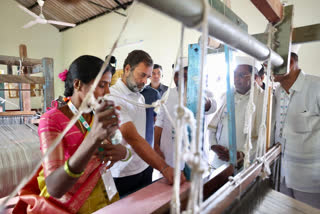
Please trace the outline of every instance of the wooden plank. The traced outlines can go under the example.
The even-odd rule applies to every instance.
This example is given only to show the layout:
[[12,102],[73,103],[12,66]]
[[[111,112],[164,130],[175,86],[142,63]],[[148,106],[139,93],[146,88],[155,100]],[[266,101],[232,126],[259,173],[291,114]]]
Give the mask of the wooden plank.
[[16,75],[7,75],[1,74],[0,77],[0,83],[24,83],[33,84],[31,83],[38,84],[45,84],[45,78],[43,77],[36,77]]
[[273,23],[277,23],[278,22],[282,19],[283,15],[283,6],[280,1],[281,0],[251,0],[251,1],[257,8],[266,18],[269,22]]
[[313,25],[304,26],[302,27],[294,28],[292,36],[292,42],[293,44],[297,44],[309,42],[320,41],[320,24],[315,24]]
[[[31,111],[31,92],[29,91],[30,89],[30,84],[26,84],[25,83],[21,84],[21,89],[24,90],[19,93],[22,93],[22,100],[23,110],[26,111]],[[19,47],[19,55],[22,60],[23,61],[26,57],[27,59],[27,49],[26,45],[22,44],[20,44]],[[27,67],[24,67],[19,69],[22,69],[23,73],[22,75],[27,76],[28,76],[28,71]]]
[[[298,27],[293,29],[292,38],[292,44],[298,44],[311,42],[315,42],[320,41],[320,24],[313,24],[315,25],[311,25],[300,27]],[[254,37],[264,44],[267,44],[267,40],[268,36],[267,33],[259,33],[261,34],[257,34],[251,35]]]
[[228,178],[233,175],[233,166],[230,164],[225,164],[223,165],[214,171],[207,182],[205,182],[203,189],[203,200],[205,200],[211,195],[224,185],[224,184],[228,182]]
[[277,27],[277,31],[275,34],[275,39],[279,44],[279,45],[275,47],[274,51],[276,52],[283,58],[284,62],[282,66],[274,68],[274,70],[273,68],[274,74],[280,75],[285,74],[289,71],[290,63],[290,57],[292,38],[292,32],[293,26],[292,28],[293,22],[293,5],[289,5],[289,6],[284,7],[284,16],[281,22]]
[[27,115],[25,116],[30,115],[34,115],[37,113],[34,111],[8,111],[4,112],[0,112],[0,116],[20,116]]
[[13,65],[9,64],[7,66],[7,74],[12,75],[13,73],[12,66]]
[[[8,65],[14,65],[19,66],[20,64],[20,58],[18,57],[10,56],[0,55],[0,64]],[[37,59],[25,58],[23,61],[23,66],[32,66],[37,65],[42,63],[43,62],[39,59]]]
[[[0,96],[1,98],[5,99],[5,91],[1,91],[1,89],[4,89],[5,88],[4,83],[0,83]],[[5,101],[4,103],[0,103],[0,112],[4,112],[5,110]]]
[[44,90],[44,107],[43,111],[45,111],[46,108],[51,106],[51,103],[54,99],[54,80],[53,59],[51,58],[43,58],[42,61],[43,74],[45,79]]
[[[165,179],[161,179],[150,185],[110,205],[95,212],[94,214],[98,214],[111,213],[116,212],[117,214],[128,213],[128,207],[130,207],[130,214],[141,213],[150,213],[161,214],[170,212],[170,203],[172,195],[172,191],[173,187],[167,184]],[[233,167],[229,164],[225,164],[213,172],[213,173],[204,184],[204,198],[206,198],[221,187],[228,181],[228,177],[232,175],[233,171]],[[190,186],[190,182],[186,182],[180,186],[180,191],[181,209],[184,210],[186,209],[188,198]]]
[[228,3],[227,1],[227,5],[226,5],[222,2],[219,0],[210,0],[209,3],[211,6],[212,7],[222,14],[239,27],[246,32],[248,32],[248,25],[239,17],[229,8],[230,6],[230,2]]
[[[164,205],[170,203],[171,198],[173,190],[173,186],[167,184],[165,179],[162,179],[122,199],[99,210],[93,213],[96,214],[104,214],[108,213],[127,214],[129,208],[131,214],[152,213],[156,211]],[[180,186],[180,194],[188,190],[190,186],[190,182],[186,182]]]
[[273,131],[272,128],[272,118],[273,96],[273,91],[272,86],[265,90],[269,90],[268,95],[268,99],[267,114],[267,118],[266,125],[267,129],[266,136],[266,150],[264,151],[268,151],[270,147],[271,143],[271,132]]

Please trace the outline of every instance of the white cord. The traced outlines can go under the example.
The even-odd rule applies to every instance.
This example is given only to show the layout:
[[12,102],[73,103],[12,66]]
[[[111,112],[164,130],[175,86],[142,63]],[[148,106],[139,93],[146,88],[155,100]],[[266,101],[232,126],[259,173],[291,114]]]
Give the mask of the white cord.
[[245,148],[245,150],[244,155],[245,153],[244,162],[244,167],[245,169],[249,167],[250,163],[250,152],[252,148],[252,137],[251,139],[252,133],[252,122],[253,116],[256,110],[256,107],[254,101],[254,93],[255,87],[254,89],[255,75],[255,70],[254,72],[255,66],[255,58],[253,61],[251,76],[251,86],[249,100],[246,111],[245,116],[245,123],[243,132],[248,135],[246,137],[246,142],[244,146]]
[[[272,52],[271,51],[272,33],[273,31],[272,26],[269,22],[268,39],[269,55],[268,59],[267,72],[267,77],[265,89],[263,107],[261,124],[260,124],[258,140],[257,145],[257,151],[256,155],[257,159],[261,158],[266,152],[266,134],[267,130],[266,125],[267,109],[269,93],[270,82],[271,70],[271,56]],[[270,173],[270,168],[267,162],[263,160],[262,161],[264,162],[264,166],[262,174],[261,173],[262,177],[263,178],[267,177]]]
[[18,108],[20,108],[18,105],[5,99],[1,97],[0,98],[0,102],[1,104],[6,103],[10,104]]

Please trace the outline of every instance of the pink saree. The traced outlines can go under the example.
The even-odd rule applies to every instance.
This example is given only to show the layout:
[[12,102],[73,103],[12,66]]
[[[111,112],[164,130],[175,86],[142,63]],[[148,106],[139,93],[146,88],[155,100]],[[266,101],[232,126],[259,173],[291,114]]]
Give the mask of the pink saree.
[[[99,169],[101,165],[100,161],[97,157],[93,156],[89,162],[83,174],[69,191],[65,195],[60,198],[55,198],[47,194],[40,194],[46,196],[41,198],[48,201],[69,213],[77,213],[82,206],[86,201],[97,184],[101,176],[100,175]],[[85,138],[86,134],[81,132],[75,124],[64,137],[62,141],[52,153],[46,158],[42,164],[44,177],[42,179],[44,184],[44,178],[57,169],[64,165],[65,161],[71,157]],[[51,145],[56,137],[64,130],[70,120],[66,115],[56,108],[54,108],[42,115],[40,121],[38,131],[40,139],[40,148],[43,154],[44,154]],[[32,212],[29,205],[27,213],[39,213],[35,210]],[[39,179],[41,176],[42,171],[40,171],[38,178],[38,184],[41,186]],[[35,195],[39,195],[40,189]],[[50,211],[45,213],[50,214]],[[34,176],[35,179],[38,176]],[[23,197],[19,197],[23,200]]]

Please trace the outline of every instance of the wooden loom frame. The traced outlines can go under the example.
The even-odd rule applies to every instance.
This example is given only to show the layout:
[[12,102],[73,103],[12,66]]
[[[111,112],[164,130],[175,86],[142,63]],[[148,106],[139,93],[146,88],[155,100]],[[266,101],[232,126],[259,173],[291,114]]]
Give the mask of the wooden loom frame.
[[[28,72],[23,75],[12,75],[12,66],[20,66],[20,62],[21,58],[19,57],[0,55],[0,64],[7,65],[7,74],[0,74],[0,88],[4,89],[3,82],[4,83],[10,83],[33,84],[39,84],[43,85],[44,94],[43,92],[44,100],[43,111],[51,105],[51,101],[54,100],[54,80],[53,63],[53,59],[51,58],[34,59],[30,58],[23,58],[22,65],[27,68]],[[28,102],[30,103],[30,95],[26,97],[22,97],[20,92],[20,99],[23,103]],[[29,75],[31,74],[40,73],[41,72],[43,73],[43,77],[33,77]],[[31,107],[26,109],[21,109],[22,106],[20,104],[20,110],[29,112],[30,114]],[[0,91],[0,96],[4,98],[4,90]],[[4,116],[7,114],[2,113],[0,116]],[[4,107],[4,104],[1,105]]]

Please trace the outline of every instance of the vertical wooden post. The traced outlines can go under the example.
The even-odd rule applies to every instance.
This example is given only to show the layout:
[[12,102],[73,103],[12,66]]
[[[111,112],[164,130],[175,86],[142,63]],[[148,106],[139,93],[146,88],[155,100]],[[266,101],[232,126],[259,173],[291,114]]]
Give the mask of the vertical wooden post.
[[[5,103],[3,103],[1,104],[0,102],[0,112],[4,112],[5,110]],[[1,96],[4,100],[5,98],[5,91],[4,90],[0,90],[0,98]],[[4,83],[0,83],[0,89],[4,89],[5,87],[4,88]]]
[[[21,86],[22,90],[23,88],[24,90],[19,92],[22,94],[23,110],[24,111],[31,111],[31,92],[29,91],[27,91],[28,89],[30,90],[30,84],[28,84],[22,83]],[[19,46],[19,55],[22,60],[26,58],[27,58],[27,49],[26,45],[22,44],[20,45]],[[21,75],[28,75],[26,66],[23,70],[23,74]],[[27,90],[25,90],[26,88]]]
[[237,165],[237,151],[236,134],[235,113],[234,91],[234,90],[232,86],[231,77],[232,73],[231,68],[232,53],[228,46],[226,45],[224,46],[225,50],[225,59],[227,67],[227,75],[226,79],[227,83],[227,100],[228,130],[229,147],[230,163],[232,164],[234,168],[234,172],[236,172],[235,168]]
[[51,107],[51,103],[54,99],[54,76],[53,63],[53,59],[51,58],[43,58],[42,60],[43,74],[45,79],[44,92],[44,107],[43,111],[45,111],[47,107]]
[[266,124],[267,124],[266,141],[266,153],[269,150],[270,146],[271,137],[272,127],[272,114],[273,98],[273,91],[272,86],[265,90],[269,90],[268,100],[267,113],[267,119]]

